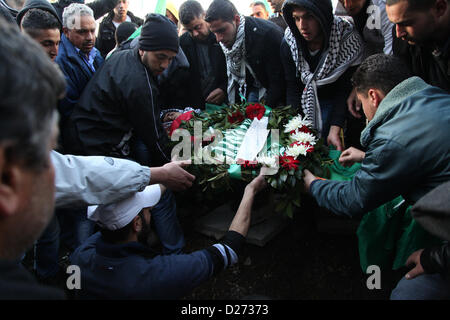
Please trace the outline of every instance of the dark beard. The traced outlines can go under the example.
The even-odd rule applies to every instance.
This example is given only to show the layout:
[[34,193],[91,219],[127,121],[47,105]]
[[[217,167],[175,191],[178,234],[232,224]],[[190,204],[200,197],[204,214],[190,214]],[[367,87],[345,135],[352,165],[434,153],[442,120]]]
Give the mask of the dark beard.
[[142,212],[138,214],[140,216],[143,223],[142,225],[142,229],[138,235],[137,238],[139,243],[148,246],[148,240],[151,233],[150,221],[147,225],[145,218],[144,220],[144,215]]

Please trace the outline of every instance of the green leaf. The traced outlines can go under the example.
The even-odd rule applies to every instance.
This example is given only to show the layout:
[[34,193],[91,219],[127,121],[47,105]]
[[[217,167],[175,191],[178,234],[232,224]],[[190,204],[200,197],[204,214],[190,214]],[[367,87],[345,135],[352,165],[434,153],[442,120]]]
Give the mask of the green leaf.
[[286,209],[286,214],[288,217],[292,219],[293,217],[293,208],[291,203],[289,203]]
[[275,208],[276,213],[277,212],[280,212],[284,210],[282,209],[285,209],[287,205],[287,202],[285,201],[280,201]]

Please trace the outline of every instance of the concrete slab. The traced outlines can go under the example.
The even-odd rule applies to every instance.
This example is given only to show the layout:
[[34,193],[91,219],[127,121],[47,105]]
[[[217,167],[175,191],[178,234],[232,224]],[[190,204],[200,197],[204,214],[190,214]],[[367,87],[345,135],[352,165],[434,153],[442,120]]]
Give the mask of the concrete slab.
[[[289,223],[287,219],[280,214],[269,212],[273,208],[270,206],[265,206],[258,210],[253,212],[251,224],[247,237],[247,243],[263,247],[275,236],[283,230],[285,226]],[[230,204],[227,203],[216,209],[198,220],[195,227],[197,231],[207,236],[212,237],[218,240],[222,238],[228,230],[235,213],[231,208]]]

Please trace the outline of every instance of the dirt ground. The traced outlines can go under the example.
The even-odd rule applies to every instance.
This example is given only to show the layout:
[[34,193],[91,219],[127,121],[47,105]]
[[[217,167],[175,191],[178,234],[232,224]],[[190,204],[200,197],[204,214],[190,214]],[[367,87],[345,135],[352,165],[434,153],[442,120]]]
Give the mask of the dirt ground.
[[[332,234],[318,227],[318,221],[314,218],[319,209],[312,201],[306,201],[285,229],[274,238],[264,247],[247,244],[241,256],[239,264],[230,269],[226,270],[197,289],[185,299],[237,300],[256,297],[280,300],[385,300],[389,299],[390,293],[400,279],[406,272],[401,270],[395,272],[390,270],[382,270],[381,283],[381,290],[369,290],[366,283],[369,275],[364,274],[359,264],[357,237],[353,232],[343,232],[339,234]],[[193,230],[195,220],[190,215],[181,220],[185,233],[187,245],[187,250],[194,250],[203,248],[215,243],[215,239],[209,238]],[[336,223],[345,224],[342,220],[336,218]]]

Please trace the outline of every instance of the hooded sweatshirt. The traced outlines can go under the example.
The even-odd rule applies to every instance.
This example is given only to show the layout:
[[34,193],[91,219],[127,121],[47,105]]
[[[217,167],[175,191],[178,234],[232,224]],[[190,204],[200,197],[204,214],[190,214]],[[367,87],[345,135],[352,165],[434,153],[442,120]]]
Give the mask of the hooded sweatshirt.
[[50,13],[55,16],[58,20],[60,24],[60,28],[62,28],[62,22],[55,9],[51,3],[50,3],[46,0],[27,0],[24,5],[22,9],[18,14],[16,18],[17,24],[20,26],[23,18],[26,13],[31,9],[41,9]]
[[[352,71],[351,67],[359,63],[364,51],[362,39],[353,26],[347,21],[333,15],[333,8],[331,0],[287,0],[283,7],[283,16],[288,26],[281,48],[281,53],[287,84],[287,103],[303,112],[306,118],[313,122],[315,128],[325,135],[331,125],[343,127],[347,112],[346,101],[351,89],[350,78]],[[308,44],[299,31],[292,15],[293,11],[298,6],[313,15],[318,22],[324,36],[323,45],[319,52],[311,53],[308,48]]]

